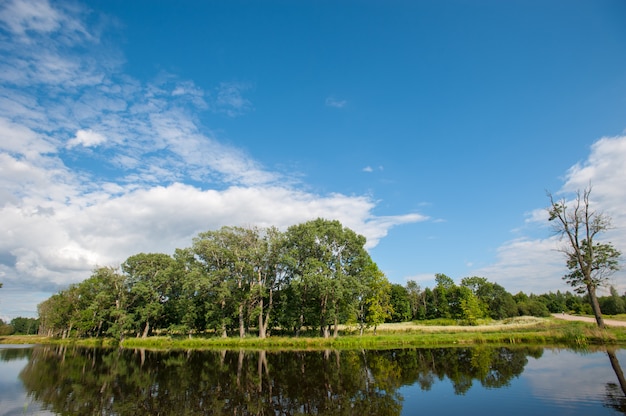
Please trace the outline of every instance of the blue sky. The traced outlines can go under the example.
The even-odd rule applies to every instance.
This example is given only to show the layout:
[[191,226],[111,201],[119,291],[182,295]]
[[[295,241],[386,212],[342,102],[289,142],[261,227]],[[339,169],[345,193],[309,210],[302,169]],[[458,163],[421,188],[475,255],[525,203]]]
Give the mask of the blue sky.
[[[434,286],[434,273],[444,273],[456,280],[475,275],[487,277],[514,293],[565,290],[563,260],[545,217],[546,190],[569,199],[572,191],[593,183],[594,204],[613,217],[615,228],[606,237],[625,251],[626,103],[626,4],[622,1],[240,1],[83,1],[7,0],[0,5],[0,229],[0,317],[34,316],[37,304],[69,284],[86,278],[95,266],[115,266],[137,252],[171,252],[177,247],[187,247],[198,232],[230,225],[290,225],[318,217],[334,218],[367,237],[371,255],[392,282],[418,281],[422,287]],[[623,289],[624,272],[614,275],[614,284]]]

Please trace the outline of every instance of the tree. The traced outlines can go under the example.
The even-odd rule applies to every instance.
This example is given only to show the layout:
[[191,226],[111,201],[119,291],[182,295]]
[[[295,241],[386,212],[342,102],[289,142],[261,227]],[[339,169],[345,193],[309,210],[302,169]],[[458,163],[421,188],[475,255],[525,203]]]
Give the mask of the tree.
[[38,330],[39,323],[38,319],[21,317],[17,317],[12,319],[10,324],[13,328],[15,334],[23,335],[27,335],[36,334]]
[[473,276],[462,278],[461,285],[470,289],[479,300],[484,313],[493,319],[501,319],[509,317],[516,316],[518,312],[517,306],[513,296],[497,283],[490,283],[487,279],[482,277]]
[[319,218],[317,219],[289,227],[286,242],[288,270],[292,280],[293,294],[298,299],[300,304],[297,323],[293,323],[295,328],[300,328],[304,325],[317,325],[325,338],[330,337],[330,327],[334,326],[334,336],[338,336],[338,325],[340,317],[348,315],[355,307],[362,272],[371,260],[364,247],[366,241],[364,237],[345,227],[339,222]]
[[436,312],[435,318],[451,318],[453,306],[450,298],[456,286],[452,278],[442,273],[437,273],[435,276],[435,280],[437,284],[433,291],[435,302],[434,304]]
[[616,289],[612,285],[610,288],[610,296],[604,297],[599,299],[602,311],[607,314],[611,315],[615,315],[624,313],[626,309],[626,306],[623,299],[619,296]]
[[126,275],[127,283],[129,285],[131,302],[130,306],[135,314],[134,325],[143,325],[142,338],[146,338],[151,328],[164,314],[164,305],[169,297],[170,272],[175,260],[167,254],[157,253],[140,253],[130,257],[122,264],[121,268]]
[[393,309],[391,297],[392,295],[392,286],[384,274],[372,260],[364,269],[361,280],[365,284],[359,285],[360,292],[357,296],[359,301],[357,307],[356,316],[359,326],[361,336],[365,328],[373,327],[375,335],[378,326],[391,316]]
[[611,243],[602,243],[593,241],[598,235],[611,228],[611,218],[603,213],[596,212],[592,209],[590,199],[591,187],[587,187],[582,193],[578,191],[571,207],[567,205],[565,199],[557,200],[549,193],[550,205],[548,209],[549,221],[553,221],[555,233],[566,239],[566,244],[561,250],[566,256],[566,266],[571,271],[562,278],[572,286],[577,293],[587,293],[598,327],[603,328],[604,323],[596,292],[597,288],[607,283],[608,276],[619,269],[618,259],[621,253],[613,247]]
[[413,280],[408,280],[406,284],[406,288],[409,298],[410,305],[411,309],[411,319],[417,319],[421,301],[422,295],[420,286]]
[[405,322],[411,320],[411,300],[407,289],[403,286],[399,284],[393,284],[391,287],[390,300],[393,311],[389,317],[391,322]]

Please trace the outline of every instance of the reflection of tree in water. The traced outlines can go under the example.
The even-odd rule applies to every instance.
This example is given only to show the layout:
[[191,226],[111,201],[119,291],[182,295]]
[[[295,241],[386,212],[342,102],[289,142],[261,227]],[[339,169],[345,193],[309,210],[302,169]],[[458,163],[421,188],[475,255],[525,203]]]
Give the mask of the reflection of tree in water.
[[20,374],[25,386],[32,396],[53,411],[66,414],[236,414],[277,414],[281,415],[304,414],[354,414],[399,415],[402,409],[402,399],[398,392],[398,387],[418,383],[424,389],[429,389],[436,379],[450,378],[458,394],[464,394],[476,380],[486,387],[503,387],[523,371],[528,355],[539,356],[543,349],[473,348],[336,351],[293,351],[287,352],[243,351],[181,351],[159,352],[140,350],[96,349],[56,347],[38,347],[33,350],[30,362]]
[[609,348],[607,352],[611,365],[616,375],[619,384],[613,383],[607,383],[605,387],[606,390],[605,395],[605,406],[616,410],[626,415],[626,380],[614,350]]
[[0,348],[0,361],[5,361],[5,362],[22,359],[30,357],[33,348],[27,347],[21,348]]

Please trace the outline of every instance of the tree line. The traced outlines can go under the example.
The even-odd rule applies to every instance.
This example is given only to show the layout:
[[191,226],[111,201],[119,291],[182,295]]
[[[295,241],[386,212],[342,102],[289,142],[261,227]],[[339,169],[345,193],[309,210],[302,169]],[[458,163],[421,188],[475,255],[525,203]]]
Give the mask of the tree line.
[[[40,333],[53,336],[108,336],[121,339],[125,336],[147,336],[152,333],[233,335],[243,337],[253,334],[264,339],[270,332],[297,335],[317,331],[323,337],[338,336],[339,324],[346,324],[361,332],[387,322],[432,319],[448,319],[471,325],[484,318],[501,319],[522,315],[547,316],[551,312],[590,312],[589,301],[572,293],[540,295],[511,294],[498,284],[481,277],[465,277],[458,285],[446,274],[436,274],[436,287],[422,289],[412,280],[405,285],[391,284],[364,249],[365,238],[336,221],[317,219],[289,227],[284,233],[273,227],[227,227],[201,233],[193,239],[191,247],[176,250],[172,256],[160,253],[140,253],[127,258],[119,268],[99,267],[87,279],[60,292],[38,305]],[[624,309],[624,299],[610,297],[620,311]]]
[[228,227],[201,233],[194,239],[191,247],[176,250],[173,256],[161,253],[137,254],[126,259],[119,268],[98,267],[89,278],[60,292],[38,305],[42,333],[51,335],[112,336],[120,339],[129,334],[147,336],[154,331],[193,334],[209,331],[224,337],[234,333],[243,338],[252,332],[264,339],[270,331],[278,329],[291,331],[297,335],[304,329],[317,328],[322,336],[338,335],[339,323],[353,323],[362,329],[382,323],[390,313],[388,297],[391,285],[364,248],[365,238],[335,221],[317,219],[289,227],[284,233],[273,227]]

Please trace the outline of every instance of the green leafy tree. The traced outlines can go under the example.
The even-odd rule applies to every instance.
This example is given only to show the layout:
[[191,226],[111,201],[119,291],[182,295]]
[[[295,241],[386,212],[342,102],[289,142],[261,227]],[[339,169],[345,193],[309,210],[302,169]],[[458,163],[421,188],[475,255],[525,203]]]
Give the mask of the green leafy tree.
[[357,312],[357,320],[359,324],[360,334],[362,335],[365,328],[374,327],[374,335],[378,326],[391,316],[393,312],[392,299],[392,286],[384,274],[373,261],[364,268],[362,275],[362,279],[361,291],[358,295],[359,302]]
[[37,334],[39,325],[39,319],[34,318],[17,317],[11,320],[10,324],[13,328],[15,334],[26,335]]
[[473,277],[462,278],[461,285],[470,289],[478,299],[483,315],[487,315],[493,319],[503,319],[509,317],[517,316],[517,306],[513,296],[497,283],[493,283],[482,277],[473,276]]
[[275,295],[286,282],[287,278],[285,259],[285,250],[286,244],[285,235],[274,227],[264,229],[254,229],[256,236],[251,247],[251,260],[253,276],[251,280],[251,290],[253,311],[257,316],[259,338],[266,338],[274,307]]
[[169,297],[171,278],[171,271],[175,260],[170,255],[159,253],[141,253],[129,257],[121,266],[122,270],[126,275],[127,283],[129,287],[129,309],[134,315],[134,326],[143,325],[142,338],[146,338],[151,328],[164,316],[165,304]]
[[478,319],[483,318],[485,314],[484,305],[474,294],[469,288],[462,286],[457,288],[460,307],[460,314],[458,317],[465,323],[471,325],[476,325]]
[[433,290],[433,294],[435,299],[434,306],[436,318],[451,318],[453,313],[451,305],[454,301],[453,296],[453,291],[456,286],[452,278],[442,273],[437,273],[435,276],[436,285]]
[[287,231],[287,262],[292,280],[293,295],[303,303],[299,309],[299,321],[296,327],[306,324],[317,324],[323,337],[330,337],[330,327],[334,326],[334,336],[338,336],[338,324],[342,316],[348,316],[356,303],[360,276],[363,269],[371,260],[364,247],[366,241],[364,237],[347,228],[343,227],[339,221],[332,221],[320,218],[290,227]]
[[550,316],[550,312],[544,302],[542,302],[540,297],[533,295],[527,296],[521,292],[516,295],[517,300],[518,314],[521,316],[527,316],[546,317]]
[[422,303],[422,294],[420,286],[413,280],[408,280],[405,286],[408,294],[411,311],[411,319],[418,319],[420,307]]
[[199,309],[204,315],[207,326],[221,333],[221,337],[226,337],[228,328],[232,322],[234,310],[239,310],[242,306],[242,299],[236,292],[238,284],[243,286],[242,277],[234,275],[235,261],[233,251],[233,240],[230,227],[224,227],[219,230],[200,233],[193,241],[191,263],[189,267],[193,279],[187,281],[188,290],[194,292],[197,297]]
[[612,285],[610,288],[610,296],[603,297],[599,299],[602,311],[607,314],[612,315],[622,314],[622,313],[626,312],[626,306],[624,300],[619,295],[616,289]]
[[411,309],[411,300],[408,292],[406,288],[399,284],[391,284],[391,290],[390,301],[393,311],[389,317],[391,322],[405,322],[410,320],[412,316]]
[[563,277],[578,293],[587,293],[598,326],[602,328],[604,324],[596,293],[597,288],[607,283],[608,276],[619,269],[619,257],[621,253],[613,247],[612,243],[601,243],[594,240],[597,236],[611,227],[611,218],[604,214],[592,210],[590,198],[591,186],[581,193],[577,192],[576,197],[571,206],[564,199],[557,201],[549,192],[550,205],[548,209],[549,220],[553,222],[555,232],[566,239],[566,243],[562,250],[566,257],[566,264],[570,272]]

